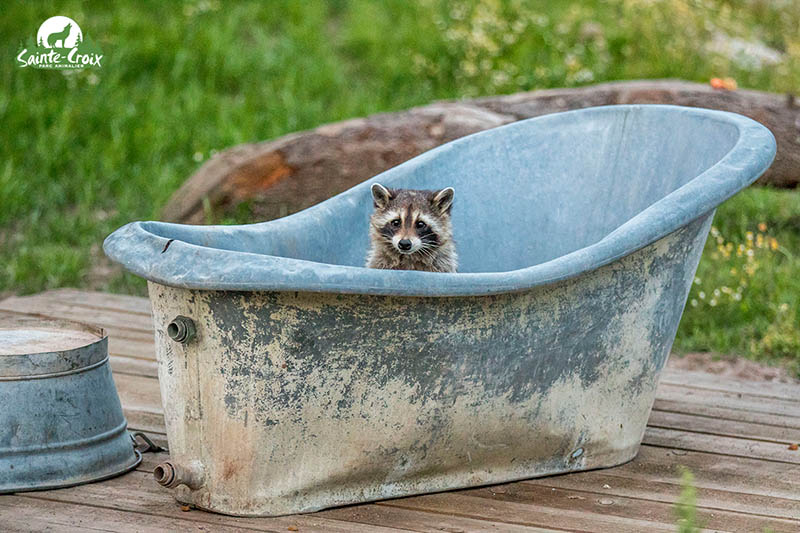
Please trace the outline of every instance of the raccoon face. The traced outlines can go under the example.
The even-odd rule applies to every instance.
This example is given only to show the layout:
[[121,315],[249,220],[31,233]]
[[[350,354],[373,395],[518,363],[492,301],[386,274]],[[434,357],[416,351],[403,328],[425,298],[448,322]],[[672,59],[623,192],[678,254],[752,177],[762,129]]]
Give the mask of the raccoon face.
[[398,189],[390,190],[379,184],[373,184],[372,189],[375,211],[371,220],[373,232],[380,242],[400,254],[428,254],[440,246],[450,233],[450,212],[455,191],[450,187],[439,191],[427,191]]

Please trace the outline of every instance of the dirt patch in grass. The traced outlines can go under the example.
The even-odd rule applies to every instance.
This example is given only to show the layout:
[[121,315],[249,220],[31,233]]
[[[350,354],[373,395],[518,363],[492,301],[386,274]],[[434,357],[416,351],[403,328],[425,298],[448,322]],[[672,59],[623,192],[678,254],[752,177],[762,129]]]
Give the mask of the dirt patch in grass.
[[800,380],[793,378],[788,370],[781,367],[769,366],[744,358],[713,353],[688,353],[682,356],[673,353],[668,362],[668,367],[673,369],[705,372],[739,380],[800,384]]

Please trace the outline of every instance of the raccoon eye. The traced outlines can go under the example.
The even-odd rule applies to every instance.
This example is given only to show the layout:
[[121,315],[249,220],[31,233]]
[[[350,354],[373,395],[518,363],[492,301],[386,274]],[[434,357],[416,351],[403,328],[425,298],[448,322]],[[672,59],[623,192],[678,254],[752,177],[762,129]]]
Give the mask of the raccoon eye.
[[423,221],[419,220],[421,221],[417,221],[415,225],[417,229],[423,229],[427,226],[426,225]]
[[390,224],[394,227],[399,227],[401,223],[400,219],[395,219],[390,222]]

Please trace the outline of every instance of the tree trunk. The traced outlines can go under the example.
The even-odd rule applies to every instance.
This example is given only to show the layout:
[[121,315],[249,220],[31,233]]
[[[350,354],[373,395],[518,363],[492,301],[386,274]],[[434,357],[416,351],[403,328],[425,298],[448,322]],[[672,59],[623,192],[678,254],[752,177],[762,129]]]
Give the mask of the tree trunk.
[[526,118],[591,106],[638,103],[679,105],[732,111],[751,117],[768,127],[777,138],[778,150],[775,162],[757,183],[779,187],[796,187],[800,181],[800,110],[792,96],[745,90],[729,91],[712,89],[709,85],[672,80],[654,80],[607,83],[583,88],[544,90],[456,102],[443,102],[399,112],[382,114],[325,125],[310,131],[291,134],[272,141],[237,146],[219,153],[207,162],[176,191],[162,212],[162,219],[188,223],[204,223],[209,206],[216,213],[229,210],[247,201],[256,217],[265,220],[284,216],[320,202],[364,180],[430,149],[459,137]]

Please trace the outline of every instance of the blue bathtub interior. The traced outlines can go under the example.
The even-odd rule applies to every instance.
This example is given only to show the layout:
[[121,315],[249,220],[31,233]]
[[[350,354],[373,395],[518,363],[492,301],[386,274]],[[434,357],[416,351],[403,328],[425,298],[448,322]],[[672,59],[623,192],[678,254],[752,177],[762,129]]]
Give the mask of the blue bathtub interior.
[[[406,294],[409,279],[425,294],[465,294],[478,285],[484,293],[508,290],[495,274],[517,272],[511,288],[521,288],[586,271],[648,244],[708,212],[763,173],[773,159],[776,145],[770,132],[760,124],[739,115],[711,110],[655,105],[628,105],[599,107],[529,119],[453,141],[387,171],[331,199],[299,213],[270,222],[239,226],[188,226],[155,222],[136,222],[108,237],[105,252],[134,272],[154,281],[191,288],[297,289]],[[368,218],[373,208],[369,188],[374,181],[390,187],[432,189],[453,186],[456,192],[452,215],[462,274],[488,274],[466,281],[463,276],[421,273],[364,273],[363,267],[368,246]],[[556,260],[581,250],[587,252],[559,264]],[[193,258],[192,272],[188,272],[182,258]],[[175,240],[162,255],[168,240]],[[142,254],[143,246],[153,253]]]

